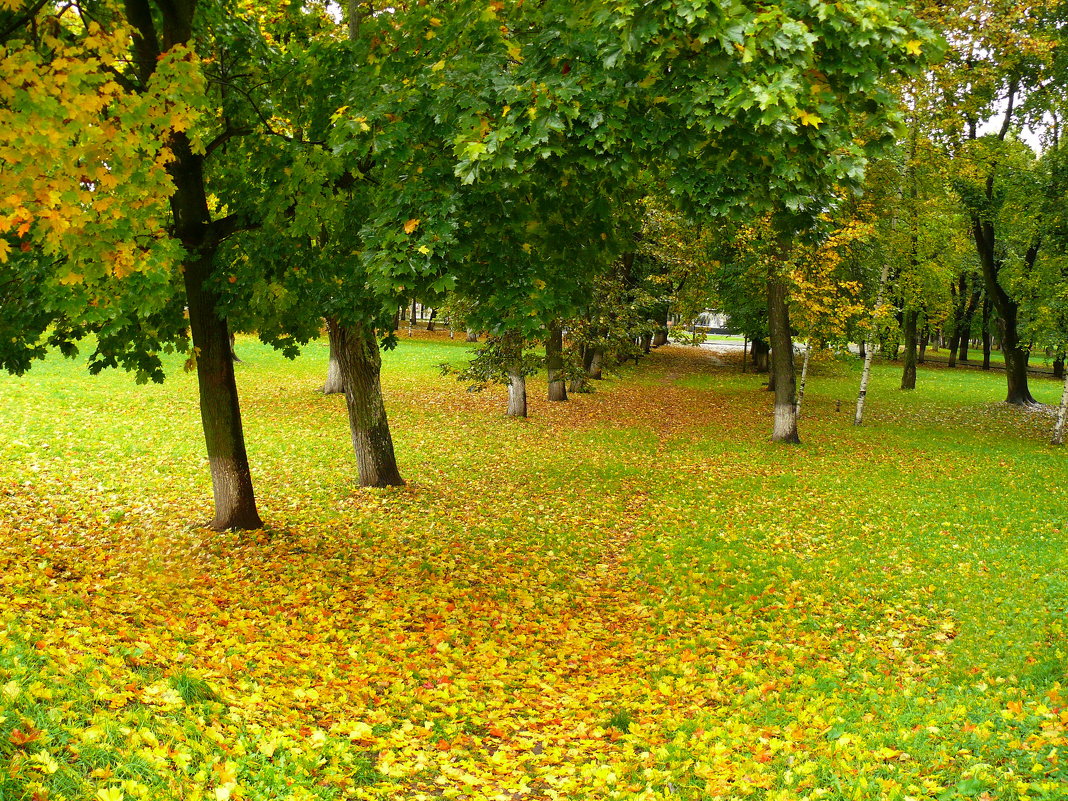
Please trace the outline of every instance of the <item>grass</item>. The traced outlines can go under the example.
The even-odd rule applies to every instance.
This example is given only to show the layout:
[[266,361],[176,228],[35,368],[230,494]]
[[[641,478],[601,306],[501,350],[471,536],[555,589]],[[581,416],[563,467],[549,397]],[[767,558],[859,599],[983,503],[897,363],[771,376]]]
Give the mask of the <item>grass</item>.
[[[1068,798],[1065,667],[1068,656],[1068,456],[1048,445],[1050,416],[1002,406],[1003,375],[921,367],[916,392],[899,392],[897,365],[876,364],[863,428],[850,425],[860,366],[855,361],[815,363],[806,391],[800,448],[769,444],[771,402],[759,375],[740,373],[740,355],[669,346],[564,405],[546,403],[543,380],[531,380],[531,419],[505,420],[501,391],[472,394],[438,374],[437,364],[463,360],[466,344],[421,332],[384,358],[387,402],[407,489],[357,490],[341,398],[319,396],[327,346],[315,342],[293,363],[250,340],[238,340],[238,375],[264,532],[213,534],[195,525],[209,517],[210,490],[196,411],[195,381],[176,362],[166,385],[140,387],[120,373],[89,378],[80,363],[51,358],[22,378],[0,378],[0,746],[0,799],[267,798],[976,799]],[[1033,378],[1032,391],[1044,404],[1058,401],[1059,383]]]

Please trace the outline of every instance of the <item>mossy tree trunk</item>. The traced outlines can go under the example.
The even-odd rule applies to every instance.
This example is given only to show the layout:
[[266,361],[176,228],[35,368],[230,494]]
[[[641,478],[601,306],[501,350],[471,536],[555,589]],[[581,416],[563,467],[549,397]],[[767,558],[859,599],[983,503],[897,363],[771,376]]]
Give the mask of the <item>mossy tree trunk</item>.
[[381,354],[373,331],[362,325],[349,327],[334,319],[329,319],[328,324],[336,349],[346,400],[352,441],[357,461],[360,486],[371,487],[403,486],[405,483],[399,472],[383,399],[380,380]]

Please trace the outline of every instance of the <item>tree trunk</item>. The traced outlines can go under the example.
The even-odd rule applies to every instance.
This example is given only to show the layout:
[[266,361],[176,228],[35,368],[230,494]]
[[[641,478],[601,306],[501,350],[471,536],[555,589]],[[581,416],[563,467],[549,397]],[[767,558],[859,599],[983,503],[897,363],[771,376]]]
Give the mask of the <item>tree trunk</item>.
[[925,356],[930,337],[930,329],[928,325],[925,325],[919,340],[919,350],[917,360],[918,364],[925,364]]
[[807,373],[809,365],[812,348],[812,342],[807,342],[806,347],[801,376],[800,385],[797,392],[796,413],[797,418],[800,419],[802,412],[802,406],[805,390],[807,378]]
[[1054,359],[1053,364],[1053,374],[1054,378],[1061,379],[1065,377],[1065,359],[1064,354]]
[[649,354],[651,350],[652,346],[652,334],[643,334],[641,337],[641,349],[644,354]]
[[378,344],[373,332],[362,325],[348,327],[331,318],[327,323],[335,343],[346,399],[352,441],[357,461],[360,487],[404,486],[404,482],[397,466],[392,439],[382,395],[380,379],[381,357]]
[[466,328],[466,342],[479,342],[478,333],[475,329],[471,328]]
[[209,527],[218,531],[233,529],[257,529],[263,526],[257,510],[244,439],[227,323],[216,314],[217,298],[205,285],[211,271],[211,256],[204,255],[198,260],[187,263],[183,272],[193,345],[196,350],[196,362],[202,422],[212,480],[215,512]]
[[436,330],[436,326],[435,319],[437,315],[437,308],[431,310],[431,312],[426,329],[428,332],[432,332]]
[[589,360],[589,366],[587,372],[590,378],[594,380],[602,380],[603,364],[604,353],[602,348],[597,347],[590,349]]
[[991,331],[990,327],[991,307],[992,305],[988,296],[984,299],[983,308],[982,333],[983,361],[982,370],[990,370],[991,348]]
[[558,322],[554,322],[549,327],[545,345],[546,353],[546,362],[548,377],[548,401],[567,401],[566,383],[563,377],[564,360],[563,355],[562,326]]
[[918,310],[907,310],[904,314],[903,337],[905,341],[903,370],[901,384],[901,390],[913,390],[916,386],[917,352],[917,326],[919,314]]
[[507,416],[518,417],[527,417],[526,379],[522,372],[509,372]]
[[[209,286],[215,254],[223,241],[238,229],[235,218],[212,219],[205,182],[204,153],[195,153],[187,133],[175,130],[166,141],[172,157],[166,167],[175,188],[170,198],[174,234],[188,255],[182,270],[198,383],[201,416],[213,486],[215,513],[209,527],[217,530],[262,528],[262,523],[258,515],[244,440],[228,324],[218,313],[219,299]],[[145,4],[126,3],[128,21],[134,30],[132,67],[144,88],[150,86],[162,51],[187,42],[192,38],[195,3],[170,3],[158,5],[158,19]]]
[[1064,439],[1065,421],[1068,414],[1068,377],[1064,382],[1058,415],[1051,444],[1056,445],[1063,445]]
[[772,440],[776,442],[800,443],[797,427],[796,379],[787,302],[787,286],[783,279],[774,277],[768,280],[768,303],[772,369],[775,387],[774,423]]
[[658,329],[652,336],[651,343],[651,348],[657,348],[667,344],[668,342],[668,332],[666,328],[662,329]]
[[[1018,303],[1012,299],[1001,285],[999,280],[1000,264],[996,256],[994,222],[975,216],[972,221],[973,232],[986,286],[987,292],[1000,319],[1000,327],[1007,382],[1006,403],[1017,405],[1028,405],[1036,403],[1028,388],[1027,364],[1029,353],[1019,340],[1018,327]],[[1032,260],[1032,249],[1028,249],[1028,260]]]
[[746,361],[747,349],[749,342],[748,336],[743,336],[743,345],[742,360],[741,369],[742,373],[746,373]]
[[765,340],[758,338],[753,338],[751,345],[751,352],[754,368],[757,373],[767,373],[769,370],[769,355],[770,349],[768,344]]
[[[869,382],[874,349],[871,342],[871,331],[866,337],[864,362],[854,420],[854,426],[862,425],[866,394]],[[876,308],[881,306],[885,284],[889,275],[889,263],[885,263],[882,269],[876,297]]]
[[981,294],[981,287],[977,281],[962,318],[960,332],[958,347],[958,358],[961,363],[967,363],[972,324]]
[[587,345],[581,345],[579,353],[579,357],[582,367],[582,374],[573,378],[568,389],[571,393],[585,392],[589,391],[589,386],[588,382],[592,365],[593,349]]
[[859,343],[858,354],[861,359],[866,358],[868,349],[869,349],[867,343],[863,341]]
[[950,337],[948,349],[948,366],[954,369],[957,365],[957,360],[959,349],[959,333],[955,333]]
[[867,389],[870,377],[871,368],[873,357],[873,348],[869,347],[865,355],[854,421],[855,426],[861,425],[863,421],[863,414]]
[[344,392],[341,370],[337,355],[337,336],[335,327],[327,323],[327,329],[329,344],[329,352],[328,369],[326,381],[321,390],[322,394],[339,394]]

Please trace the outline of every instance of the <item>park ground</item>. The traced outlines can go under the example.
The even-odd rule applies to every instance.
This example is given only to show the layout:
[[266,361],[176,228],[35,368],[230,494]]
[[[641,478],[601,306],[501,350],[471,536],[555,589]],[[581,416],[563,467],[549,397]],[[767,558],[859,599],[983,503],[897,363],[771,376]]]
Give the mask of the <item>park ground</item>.
[[[1048,446],[1051,416],[1004,406],[1002,375],[922,367],[916,392],[898,391],[899,367],[877,363],[863,428],[850,425],[860,367],[855,361],[817,363],[806,390],[799,448],[769,443],[772,398],[735,355],[670,345],[562,405],[544,402],[544,379],[531,380],[531,419],[505,419],[501,391],[469,393],[437,368],[464,360],[464,344],[423,334],[384,357],[387,400],[406,489],[358,490],[341,397],[320,396],[327,346],[315,342],[293,363],[250,340],[238,340],[238,377],[264,532],[218,534],[196,526],[209,517],[210,489],[197,414],[195,380],[175,358],[167,384],[138,386],[125,374],[86,375],[83,363],[50,358],[24,377],[0,379],[0,798],[7,799],[567,799],[1068,799],[1068,569],[1068,452]],[[1056,403],[1060,385],[1037,378],[1032,389],[1041,402]]]

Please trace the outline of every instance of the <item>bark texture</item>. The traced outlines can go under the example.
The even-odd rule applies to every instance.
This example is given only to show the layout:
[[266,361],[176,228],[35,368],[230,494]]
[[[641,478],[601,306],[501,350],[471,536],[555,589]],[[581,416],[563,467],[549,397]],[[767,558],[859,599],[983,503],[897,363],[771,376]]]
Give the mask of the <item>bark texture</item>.
[[767,373],[769,370],[769,360],[770,348],[768,344],[765,340],[758,338],[754,338],[751,344],[751,353],[754,370],[758,373]]
[[904,360],[901,384],[901,390],[910,390],[915,389],[916,383],[917,359],[918,348],[917,327],[919,313],[918,310],[907,310],[904,314],[903,334],[904,340]]
[[336,348],[345,394],[352,440],[357,462],[360,486],[371,487],[403,486],[405,483],[399,472],[383,400],[380,381],[381,355],[373,332],[360,325],[350,328],[331,318],[328,323]]
[[[864,362],[854,420],[854,426],[862,425],[867,389],[870,377],[874,349],[871,340],[871,333],[869,333],[863,346]],[[883,265],[877,292],[876,303],[876,309],[881,305],[885,286],[889,273],[889,263]]]
[[562,328],[558,322],[554,322],[549,328],[545,345],[546,353],[546,363],[548,375],[548,401],[567,401],[566,383],[563,376],[564,361],[563,356],[563,349]]
[[526,380],[522,372],[517,370],[509,372],[507,416],[516,417],[527,417],[527,407]]
[[[208,205],[203,153],[195,153],[185,132],[173,132],[167,140],[173,156],[167,168],[175,188],[170,200],[174,232],[188,255],[182,273],[196,362],[202,421],[212,479],[215,513],[209,526],[217,530],[262,528],[256,506],[244,440],[227,322],[218,313],[218,298],[208,285],[215,255],[222,242],[245,226],[235,215],[214,220]],[[133,30],[133,67],[141,87],[148,87],[163,51],[188,42],[192,36],[195,2],[163,3],[155,10],[144,0],[125,0],[125,15]]]
[[772,440],[776,442],[800,443],[797,427],[796,378],[787,302],[787,286],[783,279],[774,277],[768,280],[768,305],[772,369],[775,387],[774,423]]
[[589,364],[587,371],[589,378],[596,380],[602,380],[604,351],[600,348],[591,348],[589,352]]
[[263,526],[257,510],[245,444],[227,325],[215,312],[217,298],[204,285],[210,273],[210,260],[202,259],[185,265],[184,278],[193,344],[197,351],[196,359],[201,415],[213,487],[214,515],[208,527],[220,531],[231,529],[257,529]]
[[1066,417],[1068,417],[1068,377],[1064,382],[1059,410],[1052,440],[1052,445],[1063,445]]
[[802,412],[802,407],[807,379],[807,374],[809,366],[812,349],[812,344],[810,341],[806,346],[801,375],[800,383],[797,394],[796,411],[797,418],[800,419]]
[[339,394],[344,392],[340,365],[338,361],[336,340],[337,336],[335,326],[327,326],[329,345],[329,351],[327,377],[321,392],[326,395],[333,394]]

